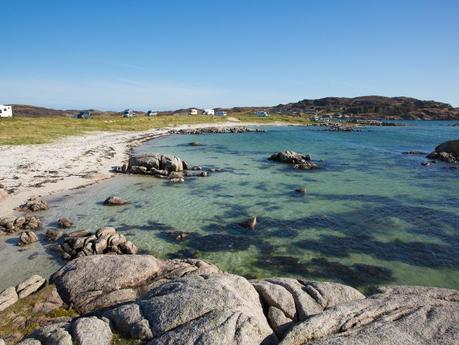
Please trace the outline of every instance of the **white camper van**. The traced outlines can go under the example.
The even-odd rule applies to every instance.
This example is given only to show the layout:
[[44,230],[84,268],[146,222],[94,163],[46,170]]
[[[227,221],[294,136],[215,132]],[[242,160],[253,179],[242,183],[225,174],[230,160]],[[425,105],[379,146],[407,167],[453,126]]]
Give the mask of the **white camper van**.
[[1,105],[0,103],[0,117],[6,118],[7,117],[12,117],[13,115],[12,106]]
[[213,109],[204,109],[203,111],[203,115],[213,115],[211,116],[215,115],[215,110]]

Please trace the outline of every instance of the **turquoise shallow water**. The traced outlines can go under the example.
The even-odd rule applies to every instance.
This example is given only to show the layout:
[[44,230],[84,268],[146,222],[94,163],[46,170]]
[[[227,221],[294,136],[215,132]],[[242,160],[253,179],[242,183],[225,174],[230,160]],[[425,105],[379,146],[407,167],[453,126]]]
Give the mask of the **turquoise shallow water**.
[[[459,127],[450,127],[448,122],[409,122],[407,127],[368,128],[359,133],[332,133],[319,128],[291,127],[267,127],[267,133],[257,133],[166,137],[152,141],[138,148],[137,152],[159,152],[176,154],[192,164],[227,169],[222,173],[215,173],[206,178],[189,179],[185,184],[175,185],[151,177],[123,176],[51,201],[51,208],[45,215],[45,222],[52,227],[60,216],[67,216],[76,222],[77,228],[95,228],[112,224],[143,249],[159,257],[199,257],[215,263],[225,270],[251,277],[280,275],[339,281],[362,288],[384,284],[412,284],[459,288],[459,170],[454,170],[444,163],[429,167],[422,166],[423,156],[402,155],[401,151],[414,150],[429,152],[441,141],[459,138]],[[324,169],[314,171],[297,171],[285,165],[267,161],[269,154],[286,149],[310,154],[314,160],[319,160]],[[100,204],[109,194],[117,194],[130,201],[130,205],[108,208]],[[238,225],[252,215],[257,215],[258,225],[254,232]],[[184,231],[192,233],[185,241],[176,241],[174,231]],[[299,195],[293,191],[299,187],[306,187],[306,195]],[[198,141],[205,146],[188,146],[191,141]],[[45,267],[53,268],[59,264],[54,260]]]

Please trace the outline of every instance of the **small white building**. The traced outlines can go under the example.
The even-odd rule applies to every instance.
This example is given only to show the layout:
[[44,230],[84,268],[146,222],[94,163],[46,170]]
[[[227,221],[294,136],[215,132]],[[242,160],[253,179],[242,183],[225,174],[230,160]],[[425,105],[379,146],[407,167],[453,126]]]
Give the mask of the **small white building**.
[[203,115],[211,115],[211,116],[215,115],[215,110],[213,109],[204,109],[203,111]]
[[12,106],[1,105],[0,103],[0,117],[5,118],[14,116],[13,115]]
[[216,114],[214,115],[219,116],[227,116],[227,112],[225,111],[218,111],[214,113]]
[[189,110],[189,115],[198,115],[198,110],[194,108],[193,108]]
[[267,117],[269,116],[268,112],[264,111],[257,111],[256,114],[258,117]]

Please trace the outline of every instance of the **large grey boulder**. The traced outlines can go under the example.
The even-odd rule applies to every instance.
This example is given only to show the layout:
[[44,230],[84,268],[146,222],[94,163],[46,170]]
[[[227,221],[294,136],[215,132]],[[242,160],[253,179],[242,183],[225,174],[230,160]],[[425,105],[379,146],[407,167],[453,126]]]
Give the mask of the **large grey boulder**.
[[37,291],[41,288],[46,284],[46,279],[38,275],[34,275],[19,284],[16,288],[19,298],[23,298],[28,296]]
[[271,326],[280,337],[296,323],[306,320],[310,316],[321,312],[325,309],[333,306],[351,301],[366,298],[363,294],[351,287],[336,283],[320,282],[315,282],[286,278],[271,278],[271,279],[251,281],[253,285],[259,294],[265,306],[268,310],[268,320]]
[[268,159],[269,160],[278,161],[282,163],[294,164],[298,164],[306,162],[311,160],[310,156],[292,151],[286,150],[287,151],[282,151],[271,155]]
[[[60,295],[66,304],[71,305],[80,313],[87,313],[105,307],[109,307],[134,300],[150,288],[179,277],[198,274],[219,272],[218,268],[200,260],[170,260],[164,261],[148,255],[93,255],[78,258],[69,262],[58,271],[52,275],[51,280],[55,284]],[[109,230],[105,230],[103,234],[108,235]]]
[[440,160],[445,161],[451,163],[456,163],[459,159],[459,140],[452,140],[443,143],[437,146],[434,151],[427,156],[427,158]]
[[147,284],[150,280],[158,275],[162,266],[162,262],[152,256],[130,255],[94,255],[92,256],[80,257],[68,263],[52,275],[51,279],[55,284],[60,295],[66,304],[71,305],[80,313],[86,313],[104,307],[106,307],[125,302],[135,300],[139,295],[141,287]]
[[459,291],[437,288],[413,287],[390,287],[381,289],[379,293],[368,298],[339,305],[312,316],[305,321],[295,326],[282,341],[281,345],[299,345],[304,344],[313,345],[395,345],[416,344],[449,345],[458,344],[459,334]]
[[111,330],[108,324],[97,317],[93,316],[94,317],[86,317],[80,318],[73,322],[72,327],[72,334],[78,345],[110,345],[113,337]]
[[179,158],[175,156],[171,155],[165,155],[158,153],[150,153],[136,156],[132,156],[129,160],[128,166],[127,170],[136,173],[140,173],[140,171],[137,171],[139,166],[145,168],[144,172],[153,171],[159,171],[176,172],[186,170],[187,166],[186,162]]
[[257,292],[245,278],[229,274],[214,274],[210,275],[196,275],[174,280],[152,289],[141,298],[139,304],[144,315],[149,321],[154,338],[149,344],[264,344],[277,343],[277,338],[270,327],[264,314]]
[[4,310],[18,301],[18,296],[14,287],[10,287],[6,289],[1,293],[0,294],[0,312]]
[[316,169],[320,168],[318,164],[314,163],[311,159],[310,156],[292,151],[282,151],[271,155],[267,160],[277,161],[283,163],[291,164],[296,169],[305,170],[309,170]]

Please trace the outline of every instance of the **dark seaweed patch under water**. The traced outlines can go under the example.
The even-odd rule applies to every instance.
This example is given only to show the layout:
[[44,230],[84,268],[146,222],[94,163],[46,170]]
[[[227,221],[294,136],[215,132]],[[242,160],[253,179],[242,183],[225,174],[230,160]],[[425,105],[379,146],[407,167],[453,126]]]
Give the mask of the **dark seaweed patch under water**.
[[[413,126],[376,128],[359,133],[341,134],[305,128],[284,127],[269,128],[267,133],[251,133],[232,135],[171,136],[152,141],[139,148],[137,152],[158,152],[175,154],[185,159],[189,164],[226,169],[223,173],[209,174],[208,178],[196,178],[179,185],[172,185],[152,178],[125,176],[100,184],[55,203],[45,217],[50,224],[63,215],[71,216],[76,211],[89,216],[75,219],[76,227],[94,229],[100,226],[111,225],[126,233],[132,234],[132,240],[145,250],[161,257],[198,257],[215,263],[225,270],[251,277],[288,276],[309,279],[334,280],[360,287],[394,283],[401,284],[430,285],[459,288],[459,171],[448,169],[440,164],[425,168],[421,164],[425,157],[401,155],[403,151],[416,150],[428,152],[440,142],[456,137],[457,133],[444,122],[416,122]],[[315,171],[298,171],[287,165],[267,161],[270,154],[285,149],[308,153],[325,168]],[[96,203],[111,194],[117,194],[132,202],[120,208],[108,208]],[[254,231],[239,225],[252,216],[257,216],[258,224]],[[174,234],[187,231],[191,235],[180,241]],[[187,144],[197,140],[205,146],[193,147]],[[305,194],[295,193],[296,188],[305,188]]]

